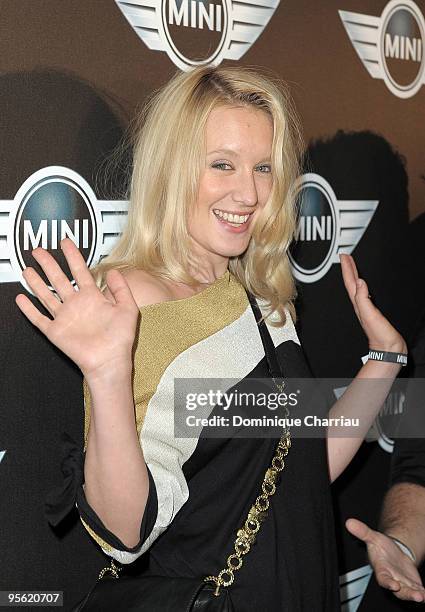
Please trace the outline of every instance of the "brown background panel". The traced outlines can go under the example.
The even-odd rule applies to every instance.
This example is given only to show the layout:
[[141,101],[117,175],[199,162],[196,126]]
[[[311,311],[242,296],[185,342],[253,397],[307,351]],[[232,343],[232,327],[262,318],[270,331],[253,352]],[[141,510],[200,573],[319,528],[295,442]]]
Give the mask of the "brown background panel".
[[[355,52],[339,16],[338,9],[380,16],[387,0],[329,0],[319,3],[308,0],[283,0],[260,37],[239,63],[268,66],[290,83],[302,119],[306,139],[333,135],[339,127],[346,130],[371,130],[381,134],[406,157],[410,186],[410,213],[412,219],[425,209],[425,184],[421,178],[425,171],[422,145],[425,135],[425,85],[413,98],[401,99],[392,94],[381,80],[371,78]],[[28,71],[43,67],[72,73],[115,99],[129,116],[149,92],[164,83],[177,69],[164,52],[150,51],[134,32],[113,0],[17,0],[2,0],[0,4],[0,67],[3,72]],[[417,0],[418,5],[425,14],[425,0]]]

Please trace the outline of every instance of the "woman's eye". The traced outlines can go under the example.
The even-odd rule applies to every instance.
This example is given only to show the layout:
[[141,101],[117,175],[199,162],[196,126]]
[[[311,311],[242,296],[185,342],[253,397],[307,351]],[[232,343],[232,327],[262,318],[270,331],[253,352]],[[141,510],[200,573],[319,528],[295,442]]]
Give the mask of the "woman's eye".
[[226,170],[231,169],[231,168],[230,164],[223,162],[219,162],[221,163],[216,163],[212,165],[213,168],[217,168],[221,170]]
[[265,164],[257,167],[257,169],[264,173],[270,173],[271,171],[271,167],[269,164]]
[[[212,167],[221,170],[233,170],[232,165],[226,162],[219,162],[212,164]],[[269,164],[263,164],[261,165],[256,167],[256,170],[261,172],[262,173],[271,173],[271,165]]]

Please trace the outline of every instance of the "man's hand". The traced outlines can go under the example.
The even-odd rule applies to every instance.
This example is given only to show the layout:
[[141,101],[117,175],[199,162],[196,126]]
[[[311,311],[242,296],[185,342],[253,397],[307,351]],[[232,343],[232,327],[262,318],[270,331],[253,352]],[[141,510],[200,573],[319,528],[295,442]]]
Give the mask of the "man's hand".
[[350,518],[345,523],[347,530],[353,535],[366,543],[369,560],[375,573],[376,580],[380,586],[391,590],[395,596],[402,600],[408,600],[418,602],[425,602],[425,591],[420,576],[414,563],[409,556],[402,552],[390,537],[378,531],[373,530],[364,523],[356,519]]

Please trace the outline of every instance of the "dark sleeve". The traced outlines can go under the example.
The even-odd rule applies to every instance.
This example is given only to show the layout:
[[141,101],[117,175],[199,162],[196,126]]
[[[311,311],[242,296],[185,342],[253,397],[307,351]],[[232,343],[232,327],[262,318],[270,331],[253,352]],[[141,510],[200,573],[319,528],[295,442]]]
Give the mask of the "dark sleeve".
[[390,485],[402,482],[408,482],[425,486],[425,330],[423,329],[419,335],[416,343],[411,352],[411,357],[415,365],[413,375],[408,384],[406,394],[405,404],[399,430],[400,437],[396,438],[391,462]]
[[67,433],[62,433],[62,449],[63,459],[61,465],[61,469],[63,476],[63,484],[48,493],[45,502],[45,515],[49,523],[55,527],[76,507],[80,515],[80,519],[88,532],[102,548],[105,553],[122,563],[130,563],[137,559],[148,547],[148,540],[156,520],[158,507],[156,487],[150,470],[147,465],[149,481],[149,492],[144,514],[141,520],[139,543],[131,548],[126,547],[117,536],[107,529],[92,507],[87,502],[83,488],[84,480],[84,469],[85,453]]
[[390,484],[391,486],[397,483],[404,482],[408,482],[420,485],[425,487],[425,439],[421,438],[398,438],[395,442],[394,450],[391,463]]

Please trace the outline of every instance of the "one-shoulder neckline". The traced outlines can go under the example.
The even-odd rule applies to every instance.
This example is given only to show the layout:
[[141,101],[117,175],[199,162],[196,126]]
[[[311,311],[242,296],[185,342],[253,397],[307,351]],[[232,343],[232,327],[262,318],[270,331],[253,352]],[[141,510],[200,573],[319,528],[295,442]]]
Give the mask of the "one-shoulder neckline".
[[190,302],[195,301],[200,298],[205,296],[222,285],[225,285],[226,282],[230,282],[231,277],[235,278],[234,277],[228,268],[223,275],[219,277],[205,288],[197,293],[187,297],[178,299],[168,300],[163,301],[150,304],[143,305],[138,307],[140,312],[157,308],[168,305],[174,305],[185,304],[190,301]]

